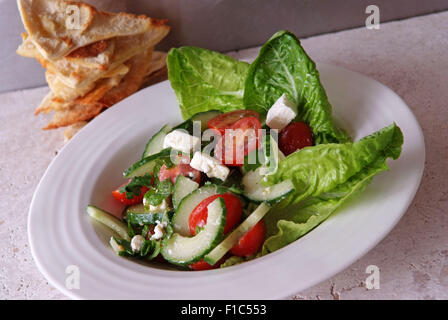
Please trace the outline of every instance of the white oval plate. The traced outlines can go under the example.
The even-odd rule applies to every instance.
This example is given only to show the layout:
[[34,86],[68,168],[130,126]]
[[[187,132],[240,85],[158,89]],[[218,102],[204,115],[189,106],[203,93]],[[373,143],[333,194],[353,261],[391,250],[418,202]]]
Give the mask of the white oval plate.
[[[111,190],[124,182],[121,172],[140,157],[147,139],[166,123],[176,124],[182,120],[174,93],[167,81],[138,92],[102,114],[90,123],[66,145],[49,166],[34,195],[29,214],[28,231],[31,250],[38,267],[51,284],[70,297],[93,299],[278,299],[299,292],[328,278],[347,267],[374,247],[391,230],[408,208],[418,188],[424,167],[425,151],[423,134],[414,116],[402,99],[387,87],[365,76],[334,66],[319,64],[321,78],[334,109],[334,117],[356,140],[396,121],[404,133],[403,151],[398,161],[390,161],[390,171],[378,175],[364,192],[317,228],[299,240],[271,254],[240,265],[222,269],[198,272],[175,271],[160,265],[148,266],[115,255],[108,245],[109,231],[90,220],[85,212],[86,205],[91,203],[116,213],[122,210],[111,197]],[[79,290],[74,280],[79,269]]]

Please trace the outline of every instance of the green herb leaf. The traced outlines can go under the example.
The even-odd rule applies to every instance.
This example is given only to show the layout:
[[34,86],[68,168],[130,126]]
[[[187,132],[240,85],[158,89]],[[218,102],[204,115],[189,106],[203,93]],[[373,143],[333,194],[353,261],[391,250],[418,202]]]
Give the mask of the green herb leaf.
[[166,197],[157,193],[157,189],[156,189],[153,187],[152,187],[145,193],[144,197],[144,201],[145,205],[148,205],[157,206],[162,203],[162,202]]
[[135,196],[139,196],[141,191],[140,191],[142,186],[151,187],[152,175],[148,173],[149,174],[147,174],[143,176],[133,178],[128,184],[120,188],[120,193],[125,193],[127,199],[131,199]]
[[157,186],[157,193],[165,197],[165,198],[169,196],[173,190],[173,185],[170,179],[168,179],[161,181]]

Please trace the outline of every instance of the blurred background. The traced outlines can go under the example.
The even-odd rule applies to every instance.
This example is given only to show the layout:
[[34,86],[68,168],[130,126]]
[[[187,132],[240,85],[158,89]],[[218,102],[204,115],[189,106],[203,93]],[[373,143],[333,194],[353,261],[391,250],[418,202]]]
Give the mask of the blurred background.
[[[174,46],[193,45],[224,52],[262,45],[273,33],[281,29],[288,29],[301,38],[363,26],[367,16],[365,10],[368,5],[374,4],[381,8],[380,23],[441,11],[448,9],[448,0],[376,0],[373,4],[371,0],[206,0],[165,0],[161,1],[145,0],[85,0],[100,9],[115,12],[123,11],[148,15],[155,18],[167,18],[172,27],[171,32],[158,48],[165,51]],[[0,59],[5,76],[0,78],[0,92],[30,88],[45,85],[44,69],[33,59],[25,59],[15,54],[15,50],[21,42],[20,33],[24,31],[15,0],[0,0],[0,38],[2,42],[0,49]]]

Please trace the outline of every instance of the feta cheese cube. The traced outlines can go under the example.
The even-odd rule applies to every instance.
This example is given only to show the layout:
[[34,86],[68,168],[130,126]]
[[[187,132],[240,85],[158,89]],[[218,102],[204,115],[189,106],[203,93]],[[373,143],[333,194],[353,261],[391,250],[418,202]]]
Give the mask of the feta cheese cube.
[[215,177],[224,181],[227,177],[230,171],[229,168],[221,164],[220,161],[204,153],[200,152],[195,152],[195,153],[190,163],[191,167],[202,172],[206,173],[208,177],[212,178]]
[[139,252],[141,249],[145,240],[143,236],[139,235],[135,235],[131,240],[131,248],[133,252]]
[[292,102],[288,100],[286,94],[283,94],[274,104],[269,110],[267,114],[266,124],[271,128],[281,130],[287,126],[296,116],[296,108]]
[[164,230],[167,226],[167,222],[161,222],[158,220],[155,222],[157,223],[154,229],[154,234],[151,236],[150,240],[158,240],[162,238],[164,234]]
[[201,139],[184,132],[181,130],[174,130],[166,135],[165,140],[164,138],[163,148],[171,147],[173,149],[180,151],[184,153],[188,153],[192,150],[196,150],[200,148],[201,143]]

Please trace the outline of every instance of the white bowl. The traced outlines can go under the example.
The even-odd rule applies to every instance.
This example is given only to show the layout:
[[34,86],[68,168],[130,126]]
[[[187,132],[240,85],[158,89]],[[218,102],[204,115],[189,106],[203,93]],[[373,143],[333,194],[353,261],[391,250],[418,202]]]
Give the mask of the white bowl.
[[[166,123],[176,124],[182,120],[175,95],[167,81],[138,92],[102,114],[91,122],[68,143],[49,166],[34,195],[30,209],[28,227],[31,250],[38,267],[51,284],[72,298],[104,299],[265,299],[283,298],[303,290],[328,278],[347,267],[371,249],[391,230],[408,208],[419,185],[424,166],[425,154],[424,140],[420,126],[404,101],[387,87],[365,76],[334,66],[319,64],[321,78],[334,109],[334,117],[356,140],[396,121],[404,133],[403,152],[398,160],[389,162],[391,171],[379,174],[365,191],[314,230],[295,242],[273,253],[246,263],[222,269],[196,272],[180,271],[161,264],[143,264],[115,255],[108,245],[110,231],[91,221],[85,212],[86,204],[93,204],[118,214],[123,209],[111,198],[111,190],[124,182],[121,172],[140,157],[147,139]],[[68,285],[75,274],[69,266],[79,271],[79,288]]]

